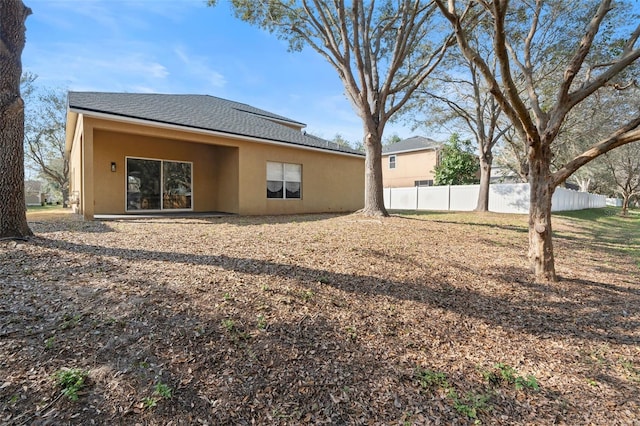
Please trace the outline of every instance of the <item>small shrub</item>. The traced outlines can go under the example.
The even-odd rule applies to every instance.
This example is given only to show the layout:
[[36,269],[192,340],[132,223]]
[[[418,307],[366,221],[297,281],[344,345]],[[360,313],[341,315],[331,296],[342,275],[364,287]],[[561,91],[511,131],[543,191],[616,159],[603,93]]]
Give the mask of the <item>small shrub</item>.
[[153,408],[157,406],[158,399],[157,398],[149,397],[145,397],[142,401],[143,407],[146,408]]
[[532,375],[528,375],[527,377],[517,377],[515,380],[515,387],[518,391],[526,388],[531,389],[536,391],[539,390],[539,385],[536,378]]
[[445,374],[441,372],[437,372],[427,369],[417,368],[415,375],[419,383],[423,388],[428,389],[440,388],[447,389],[451,387],[449,384]]
[[453,401],[453,406],[459,413],[468,417],[468,418],[477,420],[479,412],[484,411],[490,411],[491,407],[487,403],[490,398],[490,394],[483,394],[467,393],[464,398],[460,398],[455,391],[451,390],[448,395]]
[[172,396],[172,389],[167,385],[161,382],[160,382],[155,385],[154,390],[154,394],[159,396],[163,398],[170,399]]
[[529,375],[525,377],[519,376],[517,370],[510,366],[503,363],[494,364],[493,370],[481,372],[483,376],[492,386],[497,386],[503,383],[514,385],[516,390],[530,389],[535,390],[539,390],[539,385],[535,376]]
[[492,407],[488,403],[491,397],[491,393],[476,393],[470,392],[461,398],[458,393],[450,383],[444,373],[422,368],[417,368],[415,375],[420,385],[426,389],[441,389],[445,391],[447,398],[451,400],[454,408],[457,412],[475,421],[479,425],[478,414],[482,411],[491,411]]
[[63,369],[55,372],[55,377],[57,384],[62,390],[63,394],[73,401],[78,401],[78,391],[84,387],[85,381],[88,374],[86,371],[79,369]]

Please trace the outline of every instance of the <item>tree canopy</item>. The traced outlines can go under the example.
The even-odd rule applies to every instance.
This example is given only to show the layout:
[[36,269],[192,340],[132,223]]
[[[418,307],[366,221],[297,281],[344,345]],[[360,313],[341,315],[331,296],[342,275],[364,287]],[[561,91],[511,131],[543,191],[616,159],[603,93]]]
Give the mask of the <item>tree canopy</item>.
[[65,157],[66,93],[60,90],[38,87],[36,83],[37,76],[30,73],[24,73],[21,84],[26,104],[25,113],[25,156],[28,161],[28,166],[35,170],[53,188],[62,195],[63,202],[66,203],[68,198],[69,172],[69,160]]
[[[365,153],[365,204],[363,212],[369,215],[387,215],[383,200],[381,155],[383,134],[386,124],[408,101],[415,91],[437,66],[453,39],[440,25],[441,18],[434,3],[409,0],[374,2],[360,0],[327,2],[319,0],[273,0],[256,2],[252,0],[231,0],[237,17],[273,33],[287,41],[291,50],[298,51],[308,47],[320,54],[335,70],[345,89],[345,95],[362,121]],[[209,0],[209,5],[215,5],[217,0]]]
[[453,134],[445,144],[439,154],[439,160],[434,170],[436,185],[458,185],[473,184],[478,182],[479,166],[479,160],[473,152],[473,148],[470,140],[461,140],[458,134]]

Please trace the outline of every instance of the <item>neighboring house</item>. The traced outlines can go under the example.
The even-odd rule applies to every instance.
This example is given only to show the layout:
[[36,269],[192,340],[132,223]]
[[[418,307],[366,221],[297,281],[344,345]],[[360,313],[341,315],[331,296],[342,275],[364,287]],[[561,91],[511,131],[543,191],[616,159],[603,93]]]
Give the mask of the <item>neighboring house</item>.
[[523,179],[515,172],[506,166],[496,165],[491,166],[491,174],[490,183],[523,183]]
[[425,137],[415,136],[410,138],[402,140],[396,143],[383,147],[382,153],[383,187],[390,187],[431,186],[434,184],[434,169],[438,162],[438,155],[441,148],[442,144]]
[[306,134],[302,123],[244,104],[210,96],[118,93],[70,92],[68,102],[66,152],[70,160],[70,192],[74,209],[88,219],[98,215],[176,212],[223,212],[247,215],[256,215],[354,211],[362,208],[364,201],[364,154]]
[[45,200],[45,195],[42,191],[43,186],[42,182],[34,180],[25,180],[25,201],[27,206],[32,206],[41,205]]

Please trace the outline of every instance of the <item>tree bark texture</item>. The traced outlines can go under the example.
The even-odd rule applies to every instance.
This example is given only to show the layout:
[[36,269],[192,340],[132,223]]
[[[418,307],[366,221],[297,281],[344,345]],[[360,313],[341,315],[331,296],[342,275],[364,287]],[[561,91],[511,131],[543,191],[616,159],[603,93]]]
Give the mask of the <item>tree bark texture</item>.
[[552,197],[555,189],[550,176],[551,151],[548,144],[540,144],[529,148],[529,173],[530,195],[529,228],[529,259],[531,268],[537,281],[557,281],[554,259],[552,239],[551,210]]
[[623,201],[621,213],[622,216],[627,216],[628,214],[628,210],[630,202],[630,196],[626,194],[624,194],[623,197]]
[[31,10],[25,6],[21,0],[0,0],[0,238],[22,238],[33,235],[27,223],[24,183],[24,104],[20,92],[20,79],[22,72],[21,56],[25,43],[25,21]]
[[492,163],[492,159],[482,155],[480,157],[480,178],[479,191],[477,205],[475,210],[481,212],[487,212],[489,209],[489,195]]
[[366,135],[364,142],[366,154],[365,161],[365,201],[362,213],[368,216],[389,216],[384,204],[383,191],[382,166],[382,145],[380,136],[375,132],[365,130]]

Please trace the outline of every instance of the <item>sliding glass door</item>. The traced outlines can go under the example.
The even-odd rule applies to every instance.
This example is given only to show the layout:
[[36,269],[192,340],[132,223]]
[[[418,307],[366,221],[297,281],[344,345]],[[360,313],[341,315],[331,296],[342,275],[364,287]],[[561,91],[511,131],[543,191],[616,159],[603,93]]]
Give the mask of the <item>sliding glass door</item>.
[[127,170],[127,194],[126,211],[149,210],[192,210],[192,163],[150,159],[132,158],[126,158]]
[[191,182],[191,173],[192,167],[191,163],[183,162],[177,162],[163,161],[163,209],[192,209]]

